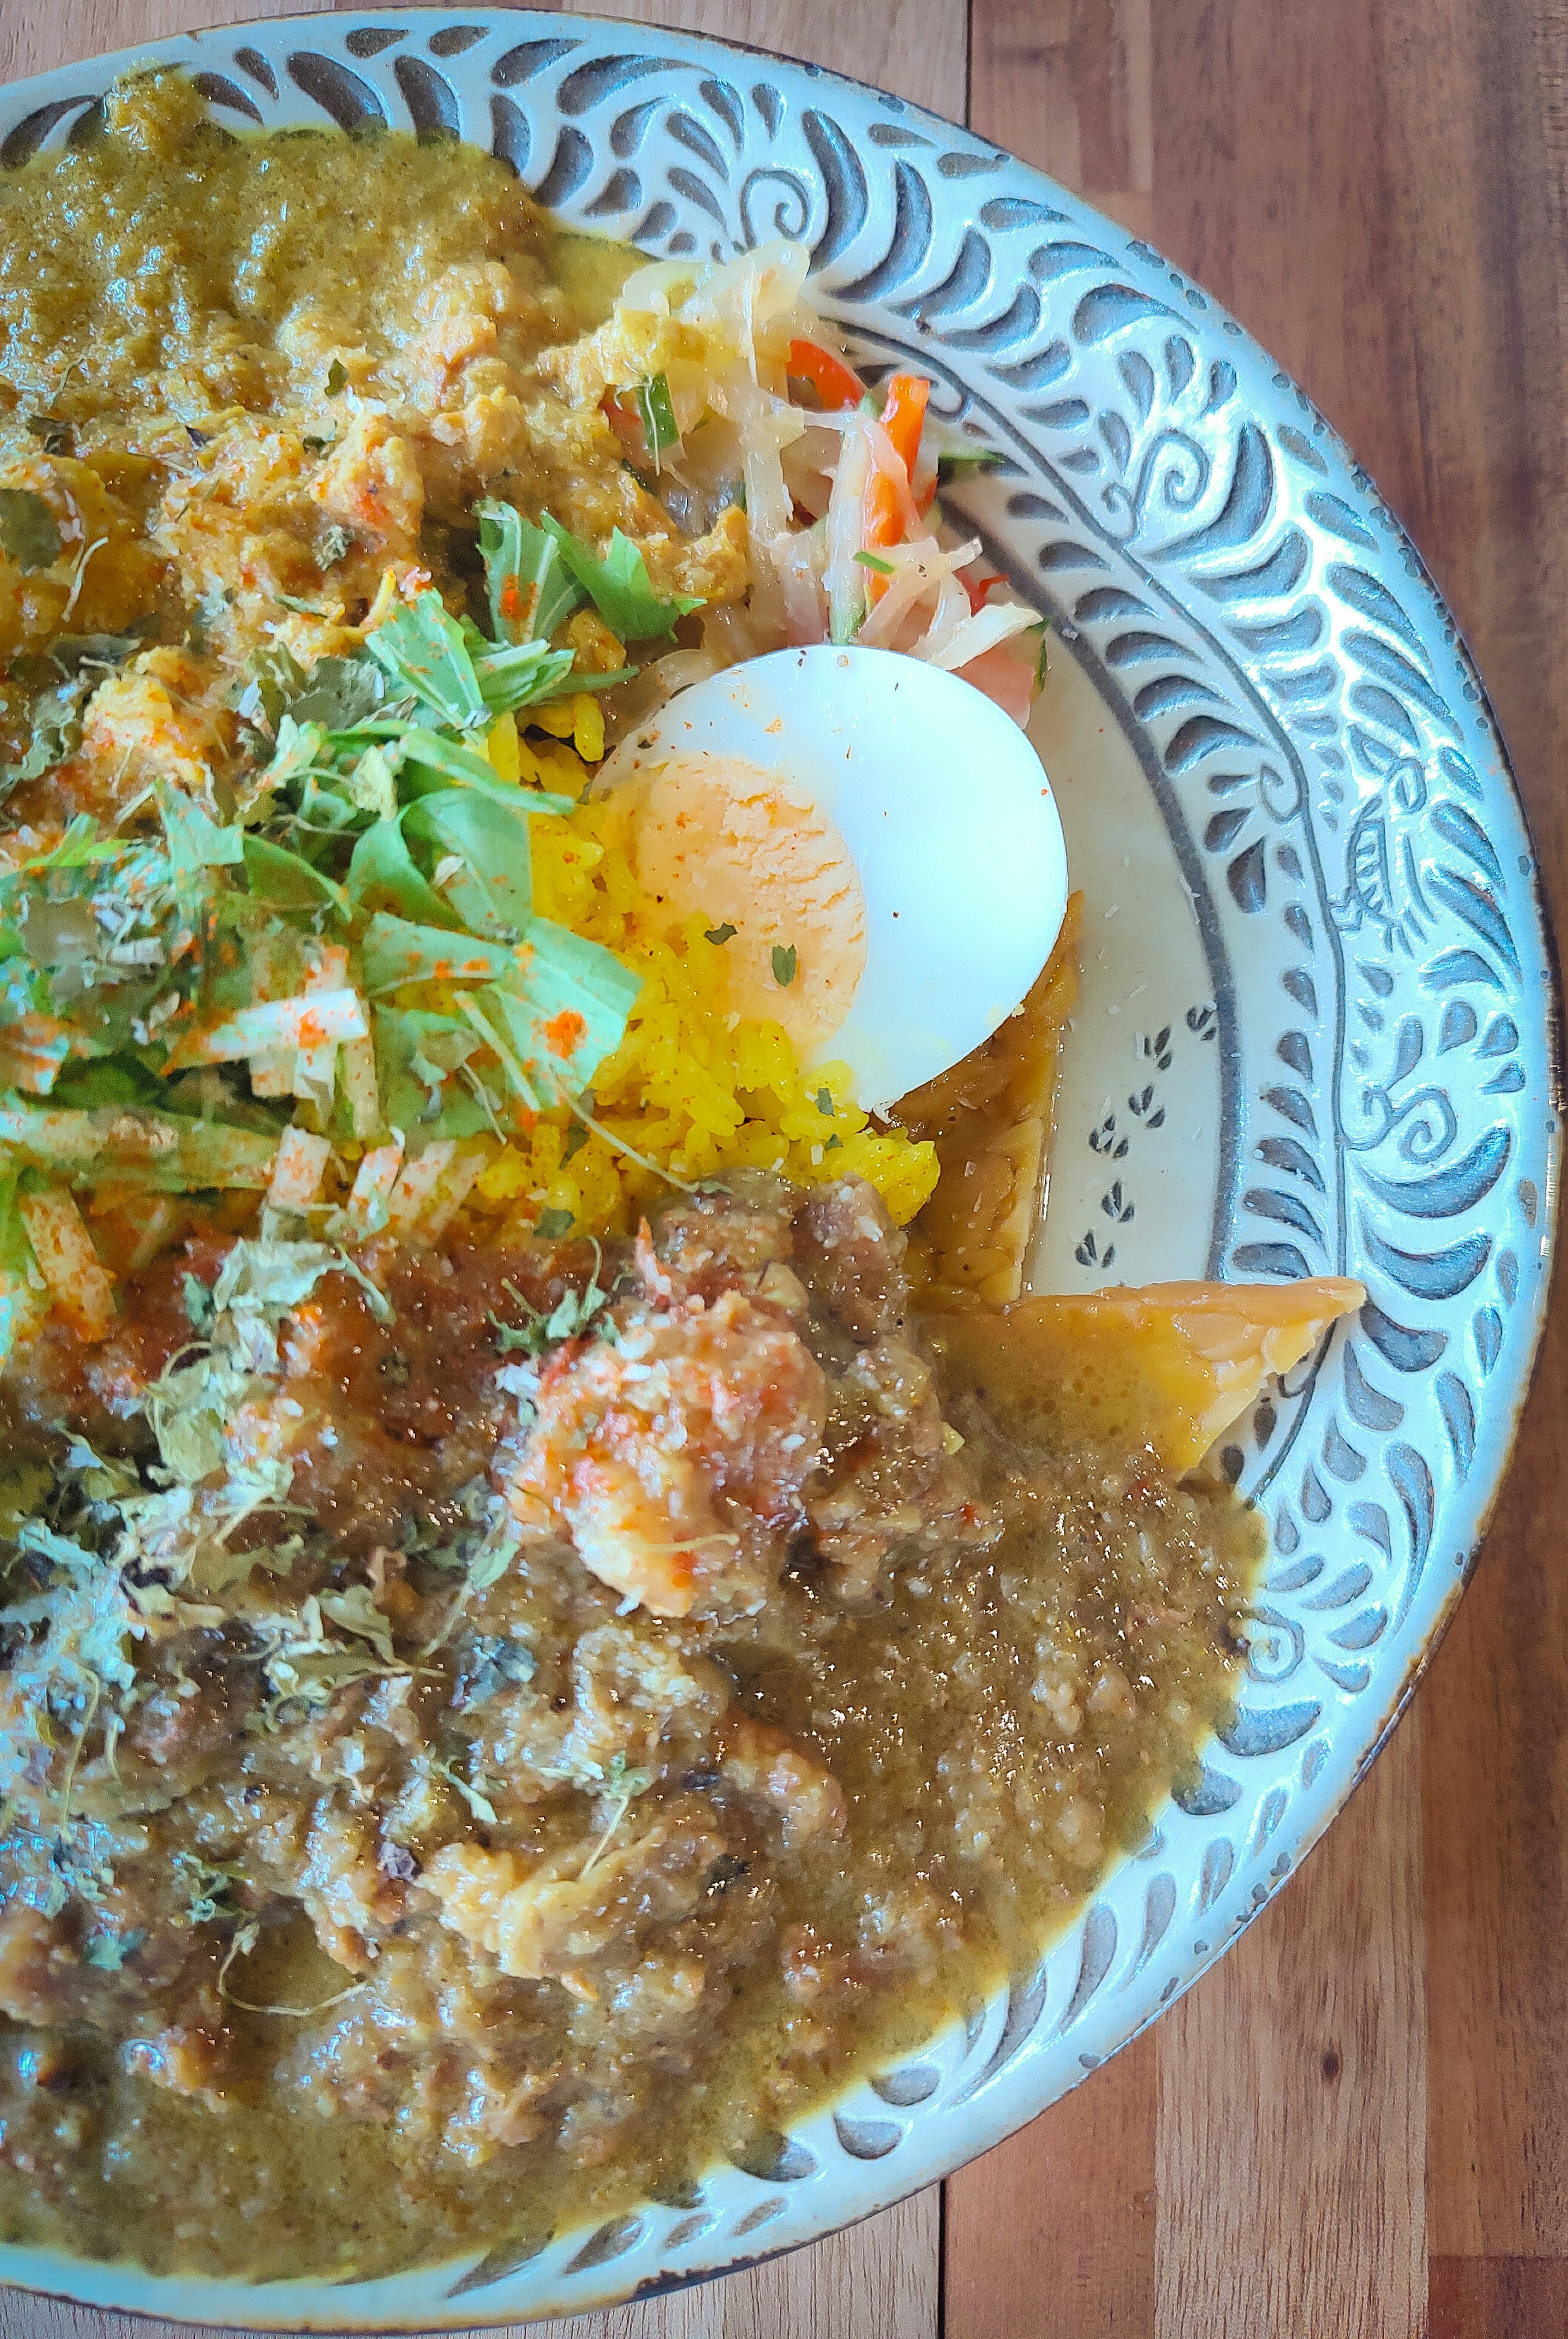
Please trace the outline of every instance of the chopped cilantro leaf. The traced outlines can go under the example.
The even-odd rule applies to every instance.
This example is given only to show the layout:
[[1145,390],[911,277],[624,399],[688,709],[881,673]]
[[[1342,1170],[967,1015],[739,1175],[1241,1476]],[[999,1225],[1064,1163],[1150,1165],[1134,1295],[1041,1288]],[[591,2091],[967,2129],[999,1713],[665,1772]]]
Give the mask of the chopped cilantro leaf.
[[429,1757],[429,1769],[448,1782],[467,1804],[475,1818],[487,1824],[496,1824],[497,1813],[493,1804],[480,1788],[457,1772],[450,1763]]
[[825,1117],[833,1117],[835,1111],[835,1106],[831,1091],[823,1085],[816,1091],[815,1101],[818,1111]]
[[25,427],[29,434],[40,441],[44,453],[56,455],[69,451],[72,436],[70,425],[61,418],[46,412],[29,413],[25,419]]
[[159,778],[153,784],[168,844],[170,863],[177,877],[191,877],[205,867],[242,863],[244,856],[245,837],[238,826],[219,827],[192,798],[173,784]]
[[798,958],[796,947],[793,944],[786,947],[774,945],[771,953],[772,971],[776,983],[781,987],[788,987],[794,981],[797,971]]
[[29,489],[0,488],[0,543],[8,558],[25,573],[35,573],[51,567],[60,558],[64,544],[53,513],[44,498]]
[[705,939],[714,946],[721,946],[735,937],[739,931],[735,925],[726,922],[712,929],[705,930]]
[[655,1782],[656,1774],[651,1769],[629,1767],[624,1752],[617,1751],[612,1757],[606,1772],[605,1781],[606,1791],[614,1796],[624,1796],[629,1800],[648,1791]]
[[330,656],[318,660],[289,702],[289,710],[297,723],[317,722],[330,731],[344,730],[370,719],[385,701],[386,683],[379,666],[365,657],[347,658]]
[[547,1240],[559,1239],[567,1235],[575,1222],[575,1214],[569,1210],[557,1208],[547,1208],[539,1214],[536,1230],[540,1239]]
[[340,360],[335,358],[330,364],[325,380],[325,391],[328,396],[337,396],[346,388],[348,380],[347,370]]
[[[523,1353],[531,1357],[542,1356],[548,1347],[566,1340],[581,1337],[608,1302],[609,1293],[598,1283],[600,1262],[597,1242],[595,1273],[583,1291],[568,1286],[547,1317],[531,1307],[514,1283],[508,1281],[503,1286],[528,1318],[521,1327],[505,1324],[491,1316],[501,1354]],[[543,1219],[553,1216],[566,1219],[569,1228],[572,1214],[565,1212],[543,1213],[537,1232],[545,1233]]]
[[239,1880],[240,1870],[215,1865],[189,1851],[176,1851],[174,1860],[183,1872],[182,1880],[188,1897],[183,1921],[193,1929],[208,1923],[235,1920],[239,1914],[229,1897],[233,1884]]
[[[486,703],[492,715],[503,714],[557,695],[562,689],[578,686],[573,674],[575,653],[571,648],[552,649],[546,639],[499,647],[476,658],[475,668]],[[624,671],[601,679],[611,682],[628,678]]]

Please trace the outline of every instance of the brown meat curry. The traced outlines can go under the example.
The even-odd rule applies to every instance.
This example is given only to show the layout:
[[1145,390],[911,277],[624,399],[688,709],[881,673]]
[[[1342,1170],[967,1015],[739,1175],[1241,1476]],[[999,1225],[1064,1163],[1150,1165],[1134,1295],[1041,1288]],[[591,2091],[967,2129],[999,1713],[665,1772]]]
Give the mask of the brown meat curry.
[[[369,1247],[354,1276],[329,1270],[296,1306],[238,1311],[276,1341],[277,1370],[253,1376],[244,1436],[291,1466],[289,1526],[219,1523],[183,1601],[202,1621],[154,1625],[111,1727],[71,1695],[71,1655],[103,1621],[55,1593],[50,1633],[14,1639],[0,1723],[11,1829],[1,1850],[0,2001],[10,2022],[0,2080],[0,2218],[104,2255],[127,2247],[130,2205],[179,2205],[133,2231],[147,2262],[266,2275],[381,2270],[532,2223],[542,2229],[688,2185],[713,2155],[745,2155],[860,2066],[918,2039],[1036,1952],[1146,1818],[1228,1702],[1234,1624],[1256,1549],[1251,1520],[1222,1486],[1174,1484],[1149,1456],[997,1429],[984,1391],[942,1386],[909,1318],[902,1246],[869,1189],[847,1183],[804,1195],[757,1178],[671,1208],[636,1250]],[[158,1263],[126,1295],[123,1331],[86,1357],[67,1331],[46,1334],[11,1378],[12,1451],[53,1456],[52,1534],[110,1545],[150,1480],[146,1415],[177,1382],[197,1318],[221,1345],[237,1312],[210,1318],[233,1248],[210,1239]],[[692,1581],[673,1584],[669,1550],[677,1516],[695,1552]],[[157,1584],[156,1519],[133,1573]],[[582,1328],[540,1347],[538,1327],[569,1318]]]

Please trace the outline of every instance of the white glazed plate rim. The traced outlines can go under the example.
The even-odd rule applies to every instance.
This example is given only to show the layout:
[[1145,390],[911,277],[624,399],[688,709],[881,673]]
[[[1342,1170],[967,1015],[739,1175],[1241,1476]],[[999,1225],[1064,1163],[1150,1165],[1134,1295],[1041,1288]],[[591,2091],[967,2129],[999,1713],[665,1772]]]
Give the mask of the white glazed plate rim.
[[1076,1144],[1079,1169],[1105,1186],[1071,1258],[1084,1287],[1106,1279],[1133,1211],[1122,1160],[1156,1121],[1170,1062],[1209,1062],[1218,1104],[1207,1273],[1356,1272],[1375,1306],[1237,1439],[1229,1460],[1270,1515],[1276,1555],[1255,1615],[1241,1720],[1138,1859],[1122,1863],[1032,1976],[908,2063],[802,2124],[768,2175],[714,2171],[697,2212],[650,2206],[507,2270],[503,2256],[350,2285],[168,2280],[33,2250],[0,2249],[0,2279],[105,2306],[257,2329],[436,2329],[580,2311],[814,2239],[932,2182],[1024,2123],[1152,2019],[1256,1916],[1343,1804],[1393,1723],[1461,1592],[1507,1462],[1543,1316],[1557,1192],[1557,982],[1529,837],[1496,730],[1453,620],[1394,518],[1305,396],[1197,286],[1060,187],[961,129],[854,83],[714,40],[562,15],[374,10],[230,27],[144,44],[0,92],[0,162],[67,136],[119,68],[146,59],[184,64],[233,123],[380,119],[494,143],[566,218],[669,252],[798,235],[816,247],[816,293],[874,367],[906,356],[938,376],[938,404],[1011,466],[960,499],[999,565],[1048,612],[1139,758],[1194,908],[1212,989],[1151,1035],[1148,1082]]

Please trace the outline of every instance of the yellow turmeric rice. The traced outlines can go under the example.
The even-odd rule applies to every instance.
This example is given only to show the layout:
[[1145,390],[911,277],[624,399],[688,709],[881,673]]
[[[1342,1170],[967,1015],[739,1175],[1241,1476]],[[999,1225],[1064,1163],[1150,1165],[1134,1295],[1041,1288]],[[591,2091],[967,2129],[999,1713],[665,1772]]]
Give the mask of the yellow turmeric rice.
[[[528,1134],[497,1144],[470,1202],[523,1232],[548,1213],[568,1213],[575,1232],[625,1231],[672,1178],[692,1183],[739,1164],[780,1170],[803,1185],[855,1174],[877,1188],[895,1224],[907,1224],[933,1190],[940,1172],[934,1144],[873,1129],[853,1099],[849,1068],[833,1063],[804,1074],[780,1024],[744,1021],[730,1012],[725,952],[701,915],[673,925],[636,881],[626,814],[612,801],[583,801],[572,814],[531,824],[536,905],[541,914],[612,950],[644,982],[621,1045],[599,1066],[590,1102],[539,1116]],[[487,752],[499,776],[583,800],[605,742],[599,703],[587,694],[529,712],[534,727],[520,737],[514,716],[504,716],[489,735]]]

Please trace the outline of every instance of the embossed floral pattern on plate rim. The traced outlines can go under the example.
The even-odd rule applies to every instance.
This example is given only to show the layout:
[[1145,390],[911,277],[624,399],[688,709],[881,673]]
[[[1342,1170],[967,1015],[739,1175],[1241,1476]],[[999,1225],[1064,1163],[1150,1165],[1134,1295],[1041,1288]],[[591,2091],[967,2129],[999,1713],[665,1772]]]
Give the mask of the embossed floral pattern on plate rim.
[[713,40],[571,15],[415,10],[292,18],[152,43],[0,92],[0,169],[84,133],[112,73],[140,59],[182,63],[236,129],[303,122],[465,135],[492,148],[567,219],[668,255],[722,255],[781,232],[813,245],[815,299],[843,321],[871,370],[911,360],[933,375],[948,424],[1002,460],[954,499],[1091,682],[1141,773],[1169,873],[1160,912],[1200,952],[1207,993],[1150,1015],[1127,1091],[1055,1165],[1053,1210],[1080,1211],[1063,1257],[1083,1285],[1153,1271],[1135,1198],[1181,1135],[1166,1119],[1172,1081],[1212,1088],[1199,1268],[1232,1278],[1351,1271],[1370,1287],[1370,1307],[1241,1424],[1224,1461],[1268,1514],[1274,1552],[1252,1618],[1238,1722],[1034,1973],[907,2063],[855,2087],[746,2168],[717,2167],[687,2209],[650,2205],[520,2260],[509,2251],[363,2285],[162,2279],[36,2251],[0,2248],[0,2278],[102,2304],[260,2329],[435,2329],[581,2310],[814,2238],[928,2183],[1031,2117],[1154,2018],[1247,1924],[1325,1828],[1381,1744],[1462,1590],[1505,1466],[1543,1316],[1558,1179],[1558,985],[1530,842],[1500,740],[1456,627],[1408,540],[1310,401],[1198,287],[1053,183],[938,117],[830,74]]

